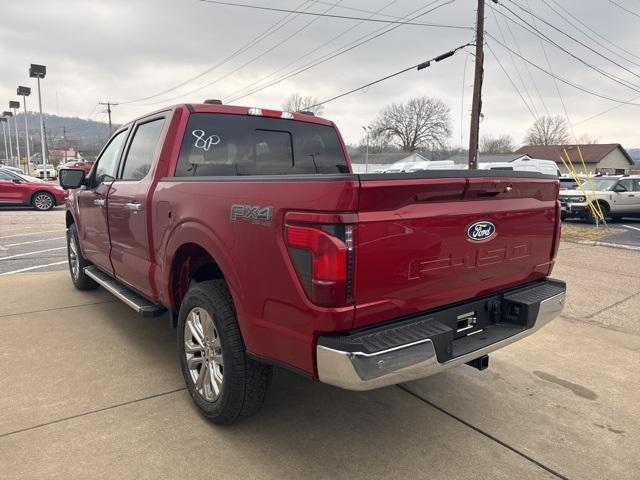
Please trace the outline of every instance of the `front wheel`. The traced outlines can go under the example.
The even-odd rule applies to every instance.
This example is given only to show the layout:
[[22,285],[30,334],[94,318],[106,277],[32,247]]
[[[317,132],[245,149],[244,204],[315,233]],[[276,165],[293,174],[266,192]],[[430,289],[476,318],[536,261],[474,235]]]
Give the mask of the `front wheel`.
[[263,403],[271,383],[272,367],[256,361],[247,356],[237,322],[235,309],[229,290],[223,280],[211,280],[195,284],[189,289],[180,307],[178,329],[179,350],[181,369],[189,392],[194,402],[204,416],[218,424],[229,424],[258,411]]
[[34,209],[41,211],[47,211],[52,209],[55,205],[55,201],[54,196],[47,192],[37,192],[32,198],[32,205]]
[[75,224],[71,224],[67,231],[67,246],[69,270],[75,287],[80,290],[91,290],[97,288],[99,285],[84,272],[84,268],[89,265],[82,255],[79,245],[77,230]]

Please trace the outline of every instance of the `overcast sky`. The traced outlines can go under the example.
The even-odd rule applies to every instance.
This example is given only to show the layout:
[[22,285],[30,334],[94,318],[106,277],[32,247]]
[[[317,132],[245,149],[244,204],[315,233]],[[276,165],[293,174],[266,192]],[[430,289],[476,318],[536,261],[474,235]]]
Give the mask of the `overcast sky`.
[[[124,122],[162,106],[183,102],[197,102],[209,98],[231,99],[236,91],[267,77],[263,84],[353,42],[391,29],[394,25],[263,11],[204,3],[197,0],[15,0],[0,1],[0,106],[8,107],[18,84],[36,86],[28,76],[29,63],[47,64],[48,74],[42,85],[45,112],[105,120],[107,115],[95,103],[108,100],[122,103],[114,109],[114,122]],[[614,82],[550,45],[545,46],[553,73],[603,96],[640,102],[640,17],[626,12],[607,0],[515,0],[603,55],[606,60],[536,20],[538,28],[586,62],[617,77],[629,87]],[[472,40],[472,29],[402,25],[356,48],[293,77],[234,102],[238,104],[280,109],[283,99],[292,91],[325,99],[420,62]],[[467,144],[474,57],[463,51],[422,71],[412,71],[326,105],[324,115],[337,123],[348,143],[360,142],[363,125],[369,124],[384,105],[423,95],[440,98],[450,106],[453,130],[450,145]],[[438,5],[444,6],[414,21],[469,27],[474,23],[476,0],[427,1],[403,0],[328,0],[321,2],[297,0],[237,0],[242,3],[344,15],[371,16],[351,9],[381,11],[377,18],[414,16]],[[533,117],[489,50],[485,60],[484,102],[481,135],[509,134],[520,144]],[[533,66],[526,67],[520,59],[488,37],[489,44],[535,113],[564,114],[553,79]],[[587,134],[604,142],[620,142],[629,148],[640,145],[638,122],[640,106],[626,105],[575,126],[576,136]],[[540,41],[492,10],[493,2],[487,1],[486,30],[503,42],[496,17],[509,46],[544,69],[548,69]],[[599,98],[559,83],[559,88],[571,121],[576,123],[620,104]],[[603,46],[584,36],[550,9],[550,5],[567,17],[560,5],[604,39],[572,21]],[[227,62],[223,60],[265,32],[270,33]],[[619,4],[640,14],[639,0],[615,0]],[[533,19],[508,0],[503,3],[530,23]],[[165,94],[154,97],[210,69],[209,73]],[[30,108],[36,107],[36,97],[30,97]],[[511,16],[502,6],[496,9]],[[153,98],[125,104],[149,96]]]

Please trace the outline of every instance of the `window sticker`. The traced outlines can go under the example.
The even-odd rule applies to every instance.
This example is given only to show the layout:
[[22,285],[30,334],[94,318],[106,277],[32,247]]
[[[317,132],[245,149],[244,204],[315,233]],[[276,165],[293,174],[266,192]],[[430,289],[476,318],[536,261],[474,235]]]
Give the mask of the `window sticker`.
[[220,144],[221,138],[217,135],[213,134],[205,137],[206,133],[201,129],[197,129],[192,131],[192,135],[196,138],[196,140],[193,146],[196,148],[201,149],[205,151],[209,151],[211,147]]

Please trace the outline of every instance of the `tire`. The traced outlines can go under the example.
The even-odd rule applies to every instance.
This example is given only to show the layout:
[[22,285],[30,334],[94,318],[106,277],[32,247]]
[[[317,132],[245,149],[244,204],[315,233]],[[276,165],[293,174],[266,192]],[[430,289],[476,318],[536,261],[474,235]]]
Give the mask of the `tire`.
[[[586,219],[587,223],[592,224],[596,224],[600,221],[599,220],[592,212],[590,208],[588,208],[587,211],[585,219]],[[608,209],[606,205],[602,203],[599,203],[600,207],[605,218],[605,220],[608,215]]]
[[189,289],[180,307],[178,325],[178,348],[182,373],[188,390],[195,404],[206,418],[217,424],[229,424],[256,413],[264,402],[272,381],[272,367],[249,358],[246,353],[231,296],[224,280],[210,280],[192,285]]
[[32,207],[37,210],[42,211],[47,211],[52,209],[56,204],[55,199],[52,194],[44,191],[40,191],[35,193],[32,197],[31,202]]
[[67,249],[69,269],[74,286],[80,290],[89,290],[96,289],[99,285],[92,279],[85,274],[84,268],[90,264],[82,255],[79,245],[78,234],[75,224],[72,224],[67,230]]

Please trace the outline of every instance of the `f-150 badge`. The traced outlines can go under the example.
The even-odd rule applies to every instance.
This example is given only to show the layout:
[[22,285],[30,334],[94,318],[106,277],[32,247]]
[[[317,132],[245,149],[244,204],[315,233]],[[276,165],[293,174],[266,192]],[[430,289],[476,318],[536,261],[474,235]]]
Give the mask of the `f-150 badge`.
[[230,212],[230,218],[231,222],[235,222],[240,219],[259,224],[271,224],[272,216],[273,207],[269,206],[257,206],[237,204],[232,204]]
[[486,240],[494,236],[496,231],[495,225],[491,222],[487,221],[479,221],[470,225],[467,229],[467,234],[468,238],[474,241],[479,241]]

